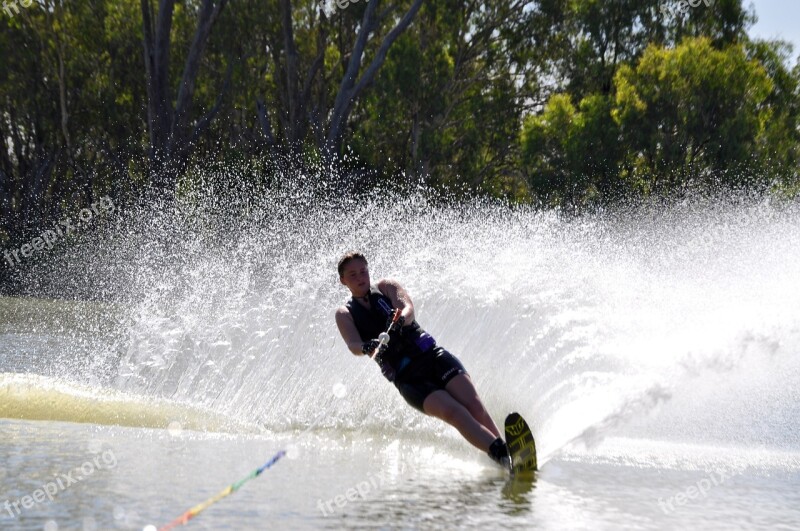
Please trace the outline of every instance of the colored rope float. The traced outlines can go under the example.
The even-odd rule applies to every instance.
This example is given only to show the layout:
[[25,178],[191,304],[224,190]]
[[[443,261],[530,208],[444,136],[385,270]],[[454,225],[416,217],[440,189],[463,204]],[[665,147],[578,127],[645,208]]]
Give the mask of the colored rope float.
[[196,516],[211,505],[237,491],[246,482],[258,476],[263,472],[271,467],[282,457],[286,454],[285,450],[280,450],[268,461],[242,479],[226,487],[223,491],[190,509],[180,516],[169,523],[159,528],[158,531],[168,531],[178,526],[183,525]]

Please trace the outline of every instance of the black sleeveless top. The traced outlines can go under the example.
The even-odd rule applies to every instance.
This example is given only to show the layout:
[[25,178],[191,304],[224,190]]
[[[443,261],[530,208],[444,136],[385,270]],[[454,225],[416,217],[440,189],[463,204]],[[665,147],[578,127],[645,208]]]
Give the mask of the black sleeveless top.
[[[415,320],[402,328],[402,334],[393,333],[387,348],[383,354],[375,358],[379,364],[384,375],[389,381],[394,381],[396,375],[400,373],[409,362],[436,346],[435,340],[420,327]],[[374,286],[370,286],[369,298],[370,309],[366,308],[351,297],[346,306],[353,319],[362,341],[366,342],[377,338],[381,333],[386,331],[386,324],[394,309],[390,298],[383,294]]]

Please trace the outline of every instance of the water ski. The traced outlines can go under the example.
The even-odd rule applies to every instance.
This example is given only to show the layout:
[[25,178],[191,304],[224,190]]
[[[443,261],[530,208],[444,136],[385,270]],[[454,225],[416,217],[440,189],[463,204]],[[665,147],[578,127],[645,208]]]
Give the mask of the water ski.
[[537,460],[535,442],[531,431],[527,423],[517,412],[509,414],[505,421],[505,429],[506,441],[511,455],[512,465],[512,475],[528,472],[533,472],[537,470]]

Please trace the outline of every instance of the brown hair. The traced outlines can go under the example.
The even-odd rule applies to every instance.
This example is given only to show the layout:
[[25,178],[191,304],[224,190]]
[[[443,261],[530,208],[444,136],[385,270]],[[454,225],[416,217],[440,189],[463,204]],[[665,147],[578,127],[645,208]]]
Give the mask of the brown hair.
[[356,251],[354,252],[349,252],[341,257],[338,263],[338,271],[340,278],[343,276],[344,269],[349,262],[355,259],[359,259],[363,260],[367,265],[368,263],[366,257],[361,253]]

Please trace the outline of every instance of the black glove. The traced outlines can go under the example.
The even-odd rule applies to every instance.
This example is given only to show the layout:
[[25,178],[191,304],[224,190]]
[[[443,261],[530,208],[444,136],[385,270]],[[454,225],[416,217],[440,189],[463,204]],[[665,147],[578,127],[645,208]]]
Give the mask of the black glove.
[[386,327],[390,334],[393,332],[397,332],[402,334],[402,328],[405,323],[405,319],[401,314],[397,321],[393,323],[394,316],[398,313],[402,311],[396,308],[389,317],[386,323]]
[[363,343],[362,346],[362,352],[364,355],[371,356],[376,349],[380,346],[380,341],[377,339],[373,339]]

